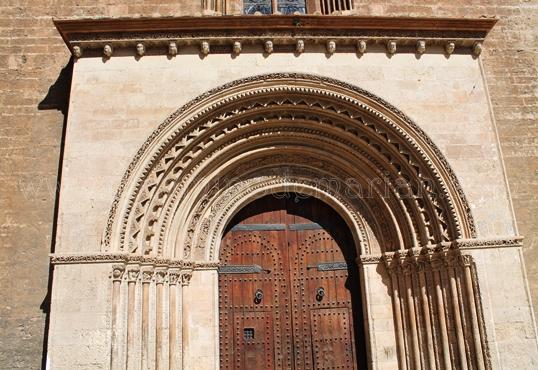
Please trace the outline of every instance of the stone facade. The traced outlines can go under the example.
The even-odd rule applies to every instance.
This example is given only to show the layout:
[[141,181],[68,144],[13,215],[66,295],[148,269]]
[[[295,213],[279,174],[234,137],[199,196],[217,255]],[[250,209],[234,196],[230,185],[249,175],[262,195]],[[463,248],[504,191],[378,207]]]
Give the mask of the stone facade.
[[[174,68],[182,71],[181,75],[164,70],[172,80],[188,86],[181,96],[163,97],[155,84],[144,80],[144,68],[158,68],[161,62],[148,56],[139,64],[128,58],[137,81],[120,91],[127,101],[119,112],[98,97],[116,93],[115,59],[105,66],[96,65],[97,80],[74,82],[81,93],[94,93],[97,110],[85,113],[104,117],[108,120],[106,128],[124,134],[126,121],[133,137],[123,137],[124,145],[116,151],[117,161],[98,167],[113,172],[106,194],[96,194],[86,198],[82,207],[88,211],[64,219],[78,224],[90,217],[106,217],[114,186],[134,152],[151,130],[189,98],[246,73],[241,63],[251,62],[259,67],[259,73],[288,68],[296,71],[309,65],[321,74],[333,74],[331,67],[338,66],[343,80],[353,81],[392,102],[423,126],[451,160],[478,215],[478,227],[483,236],[513,234],[526,236],[523,248],[532,292],[538,281],[534,266],[537,232],[535,188],[536,157],[534,144],[536,112],[536,7],[530,2],[465,4],[452,1],[433,4],[395,2],[357,2],[356,9],[360,14],[383,15],[446,16],[450,17],[490,15],[502,18],[486,42],[483,55],[484,69],[472,67],[464,78],[444,60],[421,59],[421,63],[432,63],[426,68],[414,69],[418,61],[405,59],[394,60],[404,69],[401,74],[386,74],[381,66],[389,59],[360,61],[370,66],[368,77],[360,79],[346,69],[350,61],[335,54],[328,64],[317,55],[305,55],[303,67],[292,64],[297,59],[276,55],[267,60],[258,55],[242,55],[236,60],[226,60],[225,68],[214,66],[212,75],[205,75],[207,65],[218,61],[209,57],[203,68],[199,58],[184,64],[175,61]],[[180,15],[202,13],[198,2],[166,2],[128,2],[77,4],[71,2],[7,3],[2,5],[1,34],[5,42],[0,50],[2,81],[2,186],[2,259],[5,285],[16,288],[2,291],[1,321],[2,328],[0,369],[39,368],[41,364],[46,314],[48,310],[47,282],[49,277],[48,256],[57,232],[53,226],[60,146],[69,90],[70,64],[61,72],[69,57],[49,17],[160,15]],[[485,74],[511,189],[519,232],[513,226],[504,185],[499,161],[489,162],[483,158],[500,157],[491,127],[471,132],[465,127],[455,130],[448,124],[438,131],[445,119],[452,117],[451,125],[463,124],[463,119],[475,114],[477,121],[489,120],[488,99],[480,73]],[[75,290],[78,278],[88,267],[81,266],[68,272],[63,281],[70,282],[69,289],[77,291],[81,298],[100,296],[106,301],[110,288],[108,280],[92,287],[82,286]],[[435,96],[420,96],[423,106],[404,103],[398,87],[412,90],[430,83]],[[524,324],[529,318],[514,319],[520,324],[508,324],[507,318],[497,329],[501,336],[532,336],[532,330]],[[502,295],[493,297],[492,307],[499,311],[496,315],[513,315],[499,307],[508,300],[519,300],[526,290],[508,285]],[[478,258],[482,266],[496,266],[504,259],[520,259],[520,255],[506,251]],[[94,191],[93,185],[71,182],[77,177],[69,172],[64,179],[65,197],[69,202],[70,189]],[[87,135],[71,136],[68,141],[84,143],[112,138],[100,130],[91,130]],[[102,224],[85,226],[83,232],[97,243],[102,234]],[[73,311],[76,318],[82,312],[103,312],[106,318],[108,307],[81,306]],[[59,240],[67,246],[77,241],[77,235],[68,233]],[[529,353],[525,347],[513,347],[508,340],[505,347],[514,353]],[[189,66],[189,72],[203,78],[194,85],[184,66]],[[135,100],[139,91],[152,92],[147,100]],[[434,111],[440,101],[451,101],[441,113]],[[103,361],[88,354],[86,366]],[[461,96],[446,96],[447,85],[453,87],[447,90],[463,92]],[[498,275],[491,286],[503,286],[507,283]],[[492,174],[492,178],[475,178],[477,173]],[[516,269],[512,272],[524,280],[525,272]],[[90,106],[75,109],[73,114],[81,114]],[[110,121],[114,115],[122,115],[121,120]],[[470,104],[468,109],[456,109],[463,104]],[[84,171],[89,169],[75,166],[74,171]],[[476,168],[468,169],[469,162],[476,163]],[[108,342],[98,344],[106,351]],[[80,247],[91,249],[92,242]],[[95,128],[104,128],[95,120]],[[393,84],[379,84],[387,79]],[[109,267],[99,272],[106,275]],[[428,107],[427,101],[436,98]],[[451,63],[460,63],[457,57]],[[498,270],[507,268],[501,264]]]

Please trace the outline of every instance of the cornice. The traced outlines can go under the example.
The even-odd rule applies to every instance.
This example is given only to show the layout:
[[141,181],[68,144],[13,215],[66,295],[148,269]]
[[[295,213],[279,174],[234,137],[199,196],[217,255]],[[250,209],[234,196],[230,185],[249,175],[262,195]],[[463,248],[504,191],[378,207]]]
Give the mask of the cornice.
[[326,44],[333,40],[338,46],[354,46],[359,53],[366,52],[366,46],[382,44],[389,54],[393,54],[393,46],[403,46],[397,52],[415,52],[421,54],[428,51],[432,45],[443,47],[448,54],[452,53],[450,42],[457,52],[479,53],[480,47],[475,47],[475,43],[481,43],[498,20],[494,18],[430,18],[294,15],[241,16],[232,16],[149,18],[79,19],[54,19],[53,22],[67,45],[76,57],[83,55],[99,56],[105,45],[109,45],[112,50],[126,48],[135,52],[137,44],[142,44],[154,53],[168,53],[170,43],[174,43],[174,47],[196,46],[201,48],[201,43],[205,42],[210,46],[215,46],[210,53],[234,52],[234,45],[239,43],[260,45],[260,51],[267,50],[265,43],[268,39],[274,44],[274,52],[290,51],[295,52],[303,52],[298,48],[294,47],[298,40],[308,45],[312,43]]

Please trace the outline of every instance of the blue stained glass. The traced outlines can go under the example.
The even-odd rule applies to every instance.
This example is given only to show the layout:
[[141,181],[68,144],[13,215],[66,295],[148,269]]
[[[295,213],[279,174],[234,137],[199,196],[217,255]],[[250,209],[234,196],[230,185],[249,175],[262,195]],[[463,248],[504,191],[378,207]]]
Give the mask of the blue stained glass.
[[306,14],[306,7],[305,0],[295,0],[297,1],[289,0],[279,0],[278,3],[278,11],[282,13],[283,14],[293,14],[294,12],[298,12],[302,14]]
[[263,14],[272,14],[272,9],[271,0],[244,0],[243,3],[244,14],[254,14],[255,12],[259,12]]

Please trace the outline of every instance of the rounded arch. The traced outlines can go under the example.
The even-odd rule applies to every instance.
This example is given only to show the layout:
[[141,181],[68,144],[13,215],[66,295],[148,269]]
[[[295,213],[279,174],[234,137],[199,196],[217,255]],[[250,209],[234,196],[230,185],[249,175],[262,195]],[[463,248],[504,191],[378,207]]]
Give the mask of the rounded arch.
[[252,197],[260,189],[270,191],[287,186],[298,186],[331,198],[354,232],[362,254],[417,247],[475,236],[475,228],[470,209],[457,178],[442,154],[429,137],[403,113],[380,98],[355,86],[329,78],[304,74],[285,73],[255,76],[235,81],[205,93],[185,105],[165,120],[140,148],[125,174],[111,208],[103,242],[104,250],[203,260],[216,258],[215,249],[226,220],[242,202],[242,197]]

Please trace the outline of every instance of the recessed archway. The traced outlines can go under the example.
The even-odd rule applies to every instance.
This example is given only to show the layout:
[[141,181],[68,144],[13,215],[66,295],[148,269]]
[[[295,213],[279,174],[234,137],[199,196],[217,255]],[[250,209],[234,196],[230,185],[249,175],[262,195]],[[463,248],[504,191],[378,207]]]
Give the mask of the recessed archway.
[[[362,89],[332,79],[302,74],[273,74],[239,80],[210,91],[187,104],[171,116],[153,133],[140,150],[126,173],[111,210],[103,242],[103,250],[195,260],[214,260],[224,217],[238,207],[242,196],[250,196],[260,188],[300,184],[329,195],[347,208],[365,254],[375,254],[436,244],[475,236],[475,228],[469,207],[457,180],[446,160],[426,134],[406,116],[388,103]],[[381,245],[369,245],[373,235]]]
[[[286,73],[257,76],[236,81],[207,92],[182,107],[158,127],[140,149],[125,174],[111,208],[103,240],[103,251],[128,255],[130,261],[141,261],[172,270],[167,273],[177,279],[175,268],[180,269],[182,282],[187,286],[192,275],[193,284],[182,291],[181,335],[177,331],[171,335],[170,349],[181,336],[183,342],[183,361],[195,361],[188,354],[205,352],[208,343],[215,350],[212,365],[217,366],[218,342],[217,269],[219,265],[220,242],[228,222],[246,205],[268,194],[293,191],[318,198],[336,211],[348,228],[356,247],[364,297],[367,344],[372,358],[379,358],[382,348],[397,349],[388,355],[396,366],[432,367],[441,356],[447,369],[453,361],[450,350],[458,349],[458,361],[466,363],[465,336],[474,338],[477,358],[469,361],[483,364],[487,348],[482,345],[484,331],[479,314],[472,316],[473,328],[461,326],[467,312],[480,313],[480,305],[474,296],[477,287],[471,278],[472,258],[460,254],[458,240],[476,237],[476,231],[470,209],[457,179],[443,155],[426,134],[402,112],[380,98],[357,87],[329,78],[302,74]],[[206,311],[189,313],[187,307],[198,299],[199,290],[205,291]],[[142,275],[147,293],[143,302],[149,308],[149,284],[153,271]],[[456,320],[435,325],[432,315]],[[458,290],[463,281],[469,289],[464,298]],[[158,274],[159,284],[164,284],[166,273],[165,269]],[[190,328],[199,322],[210,323],[191,332]],[[449,333],[449,324],[460,329]],[[448,277],[458,283],[447,286]],[[149,314],[146,309],[145,314],[147,333]],[[437,303],[433,308],[429,302],[435,298]],[[423,336],[419,324],[427,329]],[[157,305],[162,307],[162,296]]]

